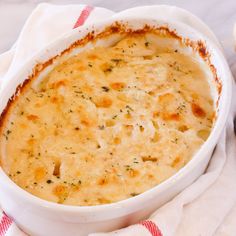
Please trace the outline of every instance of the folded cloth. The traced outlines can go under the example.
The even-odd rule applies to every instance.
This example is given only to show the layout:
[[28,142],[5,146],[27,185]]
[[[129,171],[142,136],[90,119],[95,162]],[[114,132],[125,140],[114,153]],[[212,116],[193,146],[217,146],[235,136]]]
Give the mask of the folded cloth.
[[[160,208],[147,220],[120,230],[108,233],[93,233],[88,236],[190,236],[208,236],[215,235],[219,236],[236,235],[236,226],[234,221],[236,214],[236,140],[233,130],[233,118],[236,112],[236,104],[232,104],[232,108],[227,125],[220,138],[209,165],[205,173],[200,177],[191,185],[169,202]],[[33,12],[27,21],[16,43],[12,49],[4,54],[0,55],[0,82],[2,82],[2,89],[4,89],[4,85],[9,77],[16,72],[19,67],[28,59],[43,47],[57,38],[73,29],[85,23],[89,23],[111,17],[114,13],[106,9],[92,7],[81,5],[56,6],[48,4],[40,4]],[[5,213],[0,213],[0,236],[21,236],[25,235],[14,223]],[[177,8],[164,7],[171,10],[171,14],[176,15],[181,19],[189,18],[193,23],[197,20],[199,28],[203,27],[202,23],[197,19]],[[139,7],[140,15],[145,13],[152,14],[157,14],[157,10],[166,13],[161,7],[146,7],[144,12]],[[208,35],[212,35],[212,32],[207,31]],[[203,30],[207,30],[205,26]]]

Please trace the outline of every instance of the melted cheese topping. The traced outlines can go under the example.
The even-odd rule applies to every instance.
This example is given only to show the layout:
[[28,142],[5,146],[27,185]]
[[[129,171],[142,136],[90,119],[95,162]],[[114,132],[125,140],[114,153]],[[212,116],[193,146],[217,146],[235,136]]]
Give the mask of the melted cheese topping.
[[212,128],[214,113],[214,107],[206,74],[195,58],[177,50],[163,47],[148,40],[148,35],[126,37],[115,45],[107,48],[96,47],[74,56],[59,64],[49,73],[43,79],[35,89],[30,82],[8,111],[8,118],[3,127],[0,140],[1,154],[1,163],[4,170],[14,182],[27,191],[41,198],[54,202],[72,205],[94,205],[115,202],[137,195],[157,185],[174,174],[187,163],[207,138]]

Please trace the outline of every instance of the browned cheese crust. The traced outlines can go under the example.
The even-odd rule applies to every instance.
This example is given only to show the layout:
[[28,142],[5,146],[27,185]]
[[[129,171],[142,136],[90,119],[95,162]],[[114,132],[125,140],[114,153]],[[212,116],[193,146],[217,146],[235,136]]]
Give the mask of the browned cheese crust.
[[[17,98],[12,100],[2,116],[0,135],[0,158],[3,169],[16,184],[27,191],[41,198],[54,202],[70,205],[95,205],[115,202],[135,196],[157,185],[174,174],[188,163],[210,134],[215,114],[214,103],[212,99],[208,79],[208,75],[214,76],[213,72],[196,59],[199,52],[193,52],[192,56],[184,52],[181,48],[189,46],[181,43],[179,38],[169,33],[165,36],[151,32],[138,32],[124,35],[123,39],[109,47],[97,47],[80,53],[60,63],[51,70],[36,87],[32,85],[39,73],[45,66],[38,67],[34,76],[20,89],[21,93]],[[52,64],[53,59],[45,65]]]

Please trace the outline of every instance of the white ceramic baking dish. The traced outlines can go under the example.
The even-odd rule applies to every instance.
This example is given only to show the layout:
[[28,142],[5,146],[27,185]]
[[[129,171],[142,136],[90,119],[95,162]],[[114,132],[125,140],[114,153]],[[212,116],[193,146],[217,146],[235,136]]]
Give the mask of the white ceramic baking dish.
[[[210,64],[215,67],[217,76],[219,81],[211,80],[209,82],[212,88],[214,99],[218,100],[216,120],[214,127],[208,139],[189,163],[176,174],[159,185],[135,197],[115,203],[95,206],[67,206],[45,201],[30,194],[19,187],[0,169],[0,201],[5,212],[14,219],[19,226],[28,234],[38,236],[47,236],[51,235],[64,236],[84,236],[94,232],[114,230],[136,222],[146,217],[161,205],[169,200],[191,183],[204,172],[210,159],[211,155],[219,137],[225,125],[230,106],[232,85],[231,74],[227,64],[221,51],[210,39],[191,27],[178,21],[174,22],[155,19],[151,17],[140,18],[119,16],[90,26],[85,26],[66,35],[43,50],[28,62],[17,72],[15,76],[9,79],[0,95],[0,114],[4,109],[8,101],[15,92],[17,86],[21,84],[33,73],[38,73],[40,80],[41,75],[45,74],[57,61],[56,59],[52,65],[48,66],[41,72],[37,72],[43,68],[42,64],[69,48],[75,42],[85,37],[90,31],[95,36],[117,21],[125,25],[125,27],[133,30],[143,28],[145,24],[154,27],[159,27],[163,26],[174,32],[184,40],[191,42],[202,42]],[[76,53],[80,50],[90,47],[92,43],[89,43],[79,49],[75,44],[72,53]],[[111,43],[116,37],[111,38],[97,42],[103,44]]]

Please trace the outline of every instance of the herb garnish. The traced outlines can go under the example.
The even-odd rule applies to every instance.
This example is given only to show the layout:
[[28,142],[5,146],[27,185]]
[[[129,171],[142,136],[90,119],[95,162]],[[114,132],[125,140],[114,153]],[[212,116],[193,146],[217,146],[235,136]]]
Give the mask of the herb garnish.
[[105,73],[110,72],[112,72],[113,68],[113,66],[111,66],[104,70]]
[[104,86],[101,87],[104,92],[108,92],[110,89],[108,87]]
[[100,125],[97,127],[101,130],[104,130],[105,128],[105,126],[104,125]]

